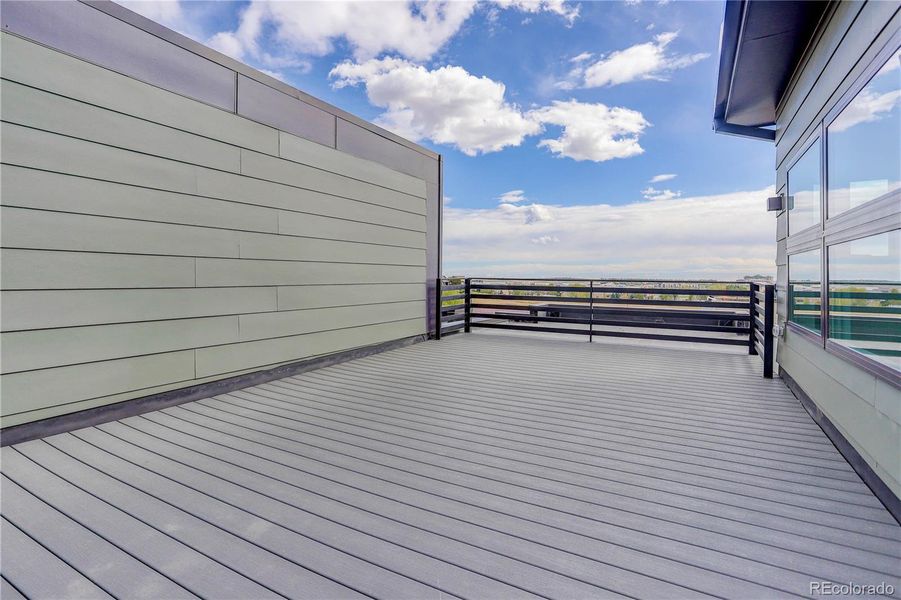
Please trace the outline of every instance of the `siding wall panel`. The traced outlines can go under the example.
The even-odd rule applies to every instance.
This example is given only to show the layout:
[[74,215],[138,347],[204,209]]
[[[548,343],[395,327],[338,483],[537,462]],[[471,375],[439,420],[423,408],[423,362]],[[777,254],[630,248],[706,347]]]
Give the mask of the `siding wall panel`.
[[152,155],[228,171],[236,172],[240,171],[240,149],[233,146],[130,116],[100,108],[5,80],[3,87],[4,93],[3,101],[5,121]]
[[279,310],[288,310],[340,306],[360,305],[370,303],[412,301],[425,301],[425,284],[412,284],[373,285],[311,286],[285,286],[277,288],[277,300]]
[[[426,183],[423,177],[322,145],[310,128],[330,121],[333,147],[336,117],[310,105],[312,119],[302,124],[286,113],[278,123],[255,112],[251,121],[227,106],[216,107],[164,89],[167,64],[159,65],[162,80],[115,72],[4,32],[2,36],[2,293],[2,427],[353,348],[426,333]],[[123,22],[74,1],[36,10],[26,18],[28,5],[16,5],[12,20],[20,24],[45,11],[63,27],[69,18]],[[238,112],[267,109],[248,92]],[[71,52],[91,43],[81,38]],[[298,99],[266,87],[293,103]],[[34,31],[51,38],[38,22]],[[255,119],[288,129],[282,132]]]
[[[183,383],[187,385],[195,376],[194,350],[182,351],[109,361],[98,362],[11,374],[3,377],[3,403],[4,417],[24,413],[44,411],[44,415],[66,413],[65,406],[80,401],[120,394],[127,389],[132,396],[141,396],[144,389],[166,384]],[[129,394],[119,398],[124,401]],[[21,417],[16,422],[24,422]]]
[[425,229],[425,217],[418,213],[379,205],[365,198],[360,200],[303,188],[206,169],[199,169],[197,173],[197,183],[198,193],[204,196],[331,217],[413,229]]
[[279,231],[279,211],[276,209],[133,186],[8,165],[3,165],[0,169],[3,191],[0,201],[1,205],[91,215],[126,218],[135,220],[274,233]]
[[[51,328],[65,328],[92,325],[151,321],[274,311],[278,308],[278,289],[273,287],[253,288],[189,288],[153,289],[64,290],[6,291],[0,293],[2,332]],[[334,289],[323,293],[325,302],[334,301]]]
[[196,166],[151,156],[4,122],[0,128],[0,150],[4,163],[48,171],[165,190],[192,194],[197,192]]
[[422,333],[422,319],[417,318],[404,321],[374,324],[331,331],[284,337],[262,341],[255,341],[196,350],[197,377],[208,377],[228,374],[254,368],[260,369],[279,364],[331,353],[344,349],[359,347],[414,335]]
[[247,150],[241,150],[241,174],[260,179],[320,191],[339,196],[373,203],[425,215],[425,184],[420,196],[407,195],[387,188],[324,171],[282,159]]

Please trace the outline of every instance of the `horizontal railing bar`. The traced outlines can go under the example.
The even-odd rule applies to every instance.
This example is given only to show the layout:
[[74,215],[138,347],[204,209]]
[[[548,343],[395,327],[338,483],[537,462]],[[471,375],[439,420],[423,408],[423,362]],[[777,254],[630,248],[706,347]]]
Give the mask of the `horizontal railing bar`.
[[[638,316],[661,317],[740,320],[749,321],[751,316],[747,313],[722,312],[722,313],[713,312],[666,310],[656,311],[644,309],[612,308],[602,308],[594,307],[593,312],[597,315],[631,315]],[[474,303],[470,305],[472,310],[479,309],[521,310],[526,311],[533,309],[548,311],[548,306],[532,305],[488,304],[478,304]],[[556,309],[568,312],[586,313],[593,310],[587,306],[566,306],[562,307],[550,307],[552,311]]]
[[757,328],[762,331],[765,330],[765,325],[763,321],[758,317],[755,314],[754,318],[754,322]]
[[526,314],[496,313],[475,313],[473,316],[510,320],[522,320],[536,322],[580,324],[600,326],[681,330],[720,333],[748,334],[750,329],[746,327],[734,327],[707,325],[652,323],[621,321],[560,317],[543,317]]
[[[679,300],[658,300],[594,298],[592,302],[596,305],[645,305],[702,307],[711,308],[731,308],[748,309],[748,302],[714,302]],[[471,294],[471,299],[519,300],[543,302],[550,304],[557,302],[577,302],[586,304],[590,301],[588,297],[582,298],[525,295],[523,296],[498,294]]]
[[441,317],[441,322],[461,321],[465,318],[465,314],[452,314]]
[[[640,288],[618,287],[607,288],[595,286],[593,290],[594,294],[627,293],[637,293],[667,295],[702,295],[739,296],[746,297],[750,294],[749,290],[724,290],[677,288]],[[589,292],[590,287],[566,286],[513,285],[501,284],[488,285],[480,284],[472,284],[471,290],[500,290],[523,291],[572,292]]]
[[578,278],[568,278],[564,277],[556,278],[491,277],[477,278],[474,277],[469,279],[473,282],[480,281],[480,282],[489,281],[530,281],[573,282],[585,282],[604,283],[608,282],[623,283],[661,283],[684,284],[715,284],[746,285],[750,288],[753,282],[747,281],[700,280],[649,279],[621,278],[600,278],[596,279]]
[[514,325],[499,323],[490,323],[477,321],[473,321],[470,326],[474,328],[476,327],[487,328],[515,330],[533,332],[559,333],[588,335],[590,333],[588,329],[566,328],[536,327],[525,325]]
[[754,342],[754,346],[755,350],[760,357],[764,357],[765,356],[765,352],[764,348],[759,342],[755,340]]
[[472,293],[470,296],[472,300],[481,299],[523,300],[527,301],[580,303],[589,304],[589,299],[587,296],[583,298],[573,297],[558,297],[550,296],[528,295],[489,294],[480,294]]
[[590,289],[589,285],[581,286],[553,286],[531,285],[485,284],[474,284],[470,285],[472,290],[482,290],[480,289],[495,290],[532,291],[547,291],[588,292]]
[[465,289],[465,285],[461,284],[456,284],[452,285],[442,285],[440,289],[444,292],[445,291],[454,291],[463,290]]
[[703,289],[694,289],[682,288],[678,289],[668,288],[607,288],[595,286],[594,293],[641,293],[667,295],[689,295],[734,296],[749,297],[749,290],[725,290]]
[[731,333],[748,335],[750,327],[740,327],[705,325],[684,324],[670,323],[648,323],[621,321],[600,320],[594,319],[593,324],[597,326],[631,327],[636,328],[665,329],[693,331],[701,331],[717,333]]
[[747,341],[742,339],[712,338],[693,336],[661,335],[631,332],[593,331],[578,329],[554,328],[479,322],[472,322],[471,327],[489,328],[522,331],[588,335],[590,333],[595,336],[631,338],[632,339],[649,339],[653,340],[734,345],[746,345]]
[[448,326],[442,326],[441,330],[442,333],[451,332],[461,329],[465,328],[465,323],[462,322],[457,324]]
[[575,324],[589,325],[592,321],[586,318],[552,317],[543,317],[526,314],[498,313],[476,313],[472,316],[489,317],[506,320],[525,320],[535,322],[543,322]]
[[602,330],[594,330],[592,334],[595,336],[614,337],[620,337],[638,339],[647,339],[669,341],[734,345],[747,346],[747,339],[735,338],[722,338],[691,336],[666,335],[630,332],[617,332]]
[[760,291],[755,291],[754,294],[755,296],[757,301],[761,302],[765,302],[765,293]]
[[765,339],[763,334],[760,329],[754,329],[754,334],[756,339],[760,344],[764,344],[765,343]]
[[441,298],[442,301],[465,300],[466,296],[465,294],[458,294],[456,295],[442,295]]

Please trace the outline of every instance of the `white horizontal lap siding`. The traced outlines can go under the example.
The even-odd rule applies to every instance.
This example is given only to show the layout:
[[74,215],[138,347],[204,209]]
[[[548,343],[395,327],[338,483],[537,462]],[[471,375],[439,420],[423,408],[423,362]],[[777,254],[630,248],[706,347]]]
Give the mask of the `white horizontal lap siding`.
[[[787,96],[781,101],[777,118],[777,190],[786,186],[788,168],[808,139],[818,134],[823,119],[838,103],[901,27],[901,10],[896,2],[842,2],[836,5],[789,85]],[[789,330],[779,342],[777,356],[781,368],[791,375],[894,493],[901,496],[901,456],[898,452],[898,433],[901,426],[898,390],[867,371],[825,350],[821,345]],[[777,228],[777,312],[781,320],[787,319],[788,249],[790,246],[785,213],[779,216]]]
[[426,329],[426,181],[181,96],[3,32],[2,36],[2,254],[0,284],[3,390],[2,427],[377,343],[423,334]]

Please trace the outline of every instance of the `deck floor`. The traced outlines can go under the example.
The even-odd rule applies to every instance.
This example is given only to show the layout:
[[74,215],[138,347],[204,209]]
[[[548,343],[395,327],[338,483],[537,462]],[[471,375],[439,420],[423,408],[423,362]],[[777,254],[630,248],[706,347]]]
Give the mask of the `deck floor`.
[[2,449],[2,598],[271,598],[561,598],[804,597],[813,581],[901,585],[901,530],[780,381],[762,379],[760,359],[736,352],[476,333],[423,343],[180,406]]

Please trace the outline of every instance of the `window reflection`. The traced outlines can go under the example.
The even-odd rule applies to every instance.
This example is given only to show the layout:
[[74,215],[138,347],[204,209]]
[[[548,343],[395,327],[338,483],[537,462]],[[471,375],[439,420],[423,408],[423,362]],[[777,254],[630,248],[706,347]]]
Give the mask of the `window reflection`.
[[792,167],[788,173],[788,228],[790,234],[799,232],[820,222],[820,143],[818,139]]
[[816,333],[821,333],[821,271],[820,250],[814,250],[789,256],[788,309],[788,320]]
[[891,194],[901,197],[901,96],[901,51],[897,51],[828,127],[828,216],[832,217],[867,202]]
[[831,246],[829,252],[829,336],[832,340],[897,370],[901,370],[901,229],[882,234]]

